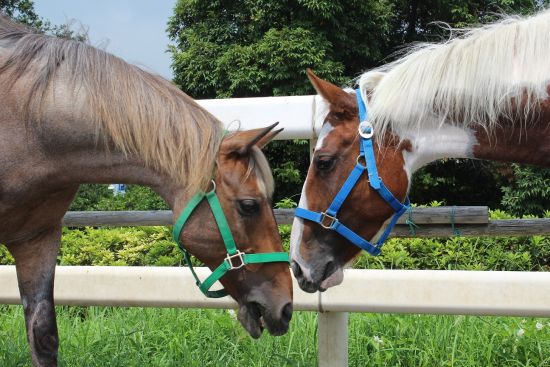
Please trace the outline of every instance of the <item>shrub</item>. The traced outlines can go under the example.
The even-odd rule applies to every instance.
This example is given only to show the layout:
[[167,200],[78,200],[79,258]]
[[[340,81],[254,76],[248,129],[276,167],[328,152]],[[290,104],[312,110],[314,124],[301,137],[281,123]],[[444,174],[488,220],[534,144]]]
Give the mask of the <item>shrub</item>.
[[[381,256],[373,257],[366,254],[361,255],[354,265],[355,268],[402,269],[490,270],[527,271],[550,271],[550,236],[510,237],[464,237],[456,236],[448,238],[405,238],[391,239],[385,244]],[[511,219],[512,216],[500,210],[490,212],[491,219]]]
[[87,211],[100,210],[109,211],[132,210],[159,210],[168,209],[167,205],[163,199],[149,188],[147,187],[135,185],[127,185],[126,194],[122,195],[114,195],[107,185],[93,184],[86,184],[81,186],[77,195],[71,206],[70,210],[79,211]]
[[[395,269],[499,270],[536,271],[550,271],[550,236],[512,237],[456,237],[447,238],[421,238],[391,239],[385,244],[381,256],[375,257],[363,253],[354,264],[354,268]],[[58,260],[59,265],[115,265],[138,266],[177,266],[183,264],[183,256],[172,239],[170,227],[95,228],[87,227],[78,229],[64,229],[61,248]],[[282,224],[279,228],[285,251],[289,250],[291,226]],[[13,264],[13,259],[4,247],[0,246],[0,264]],[[507,219],[513,216],[499,210],[491,212],[491,219]]]
[[524,215],[528,214],[537,215],[542,215],[550,206],[550,169],[541,168],[529,166],[521,166],[513,163],[512,167],[515,178],[509,185],[501,188],[503,194],[502,203],[506,210],[516,215]]
[[181,253],[173,241],[170,229],[166,227],[105,228],[96,229],[88,227],[81,229],[64,229],[61,248],[58,260],[59,265],[116,265],[139,266],[143,265],[152,266],[173,266],[182,264],[183,258]]

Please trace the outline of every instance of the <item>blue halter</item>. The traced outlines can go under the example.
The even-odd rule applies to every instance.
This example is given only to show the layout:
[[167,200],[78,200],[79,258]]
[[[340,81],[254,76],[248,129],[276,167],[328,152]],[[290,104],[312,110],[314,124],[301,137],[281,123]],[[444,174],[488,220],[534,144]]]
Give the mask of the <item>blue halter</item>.
[[[328,208],[325,212],[316,212],[301,208],[296,209],[295,216],[318,223],[324,228],[335,231],[357,246],[373,255],[380,255],[382,244],[385,242],[400,216],[410,208],[410,203],[408,197],[406,198],[404,204],[397,200],[384,184],[378,174],[375,159],[372,138],[374,133],[372,124],[367,119],[367,111],[359,90],[356,90],[357,102],[359,110],[360,123],[358,131],[360,138],[360,152],[355,166]],[[337,217],[338,212],[346,199],[362,175],[366,170],[370,186],[394,209],[395,213],[391,219],[385,230],[376,243],[371,243],[340,222]],[[365,159],[366,167],[358,162],[361,157]]]

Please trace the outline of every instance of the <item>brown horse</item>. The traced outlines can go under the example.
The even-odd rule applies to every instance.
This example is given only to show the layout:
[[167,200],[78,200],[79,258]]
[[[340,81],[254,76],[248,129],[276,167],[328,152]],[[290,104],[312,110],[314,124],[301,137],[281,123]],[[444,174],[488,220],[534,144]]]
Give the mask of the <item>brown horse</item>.
[[[168,81],[146,72],[102,51],[81,43],[41,35],[0,15],[0,168],[0,242],[5,244],[15,259],[19,286],[33,364],[37,366],[51,366],[57,363],[58,339],[54,306],[53,290],[56,259],[60,242],[62,219],[81,183],[103,183],[118,182],[145,185],[152,188],[166,200],[177,218],[189,199],[197,192],[208,188],[213,178],[219,200],[240,251],[258,253],[283,251],[270,201],[273,189],[273,180],[267,162],[260,149],[279,132],[269,128],[233,133],[226,136],[221,123]],[[239,304],[239,320],[253,337],[259,337],[265,325],[271,334],[280,335],[287,331],[292,312],[292,286],[288,264],[278,262],[244,267],[228,273],[220,280],[226,290]],[[188,250],[213,269],[223,262],[226,251],[210,208],[203,201],[189,218],[180,238]]]
[[[325,118],[303,189],[299,207],[318,213],[326,211],[351,171],[364,161],[359,156],[360,135],[358,106],[365,104],[368,116],[365,126],[373,126],[368,135],[374,146],[374,158],[380,179],[398,201],[405,201],[413,173],[425,164],[441,158],[470,158],[550,166],[550,11],[528,18],[510,18],[494,24],[469,31],[454,40],[441,44],[418,47],[401,59],[360,76],[358,93],[341,89],[307,72],[311,82],[324,101]],[[385,231],[394,210],[363,174],[346,198],[337,216],[321,216],[324,227],[306,218],[295,218],[291,238],[292,268],[302,289],[312,292],[339,284],[343,278],[342,268],[360,253],[360,249],[334,230],[341,223],[363,238],[375,243]]]

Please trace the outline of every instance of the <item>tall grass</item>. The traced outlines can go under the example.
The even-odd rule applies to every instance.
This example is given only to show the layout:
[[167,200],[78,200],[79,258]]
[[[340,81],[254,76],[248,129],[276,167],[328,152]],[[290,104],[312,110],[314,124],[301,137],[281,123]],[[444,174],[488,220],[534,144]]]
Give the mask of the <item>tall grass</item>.
[[[259,340],[251,340],[229,311],[138,308],[82,307],[58,307],[58,322],[61,341],[59,362],[62,366],[317,366],[316,313],[296,312],[289,333],[282,337],[271,337],[264,334]],[[550,366],[550,319],[492,317],[395,315],[352,314],[350,319],[349,360],[351,366]],[[0,306],[0,366],[31,366],[24,329],[24,321],[21,308],[17,306]]]

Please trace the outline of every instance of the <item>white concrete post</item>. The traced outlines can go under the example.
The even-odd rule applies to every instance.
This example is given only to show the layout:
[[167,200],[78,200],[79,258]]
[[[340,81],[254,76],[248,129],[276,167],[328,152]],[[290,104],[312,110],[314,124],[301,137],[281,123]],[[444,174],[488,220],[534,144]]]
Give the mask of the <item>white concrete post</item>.
[[346,312],[318,312],[318,367],[348,367],[348,320],[349,314]]

